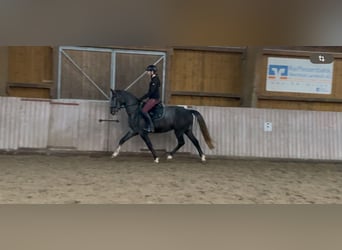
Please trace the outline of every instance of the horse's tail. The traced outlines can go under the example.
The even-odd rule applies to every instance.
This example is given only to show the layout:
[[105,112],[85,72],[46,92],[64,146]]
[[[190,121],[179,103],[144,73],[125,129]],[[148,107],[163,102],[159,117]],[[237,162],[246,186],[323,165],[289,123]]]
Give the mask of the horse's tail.
[[200,126],[200,129],[204,138],[206,143],[210,149],[213,149],[214,147],[207,127],[205,121],[203,117],[198,111],[194,110],[190,110],[192,114],[194,114]]

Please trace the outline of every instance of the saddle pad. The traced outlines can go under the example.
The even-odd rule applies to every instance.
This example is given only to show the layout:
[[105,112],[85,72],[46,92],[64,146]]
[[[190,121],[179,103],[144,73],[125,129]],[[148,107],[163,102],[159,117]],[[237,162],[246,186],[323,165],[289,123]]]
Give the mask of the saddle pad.
[[158,103],[157,105],[152,108],[149,112],[149,114],[152,120],[154,120],[161,119],[164,115],[165,110],[164,108],[164,104],[162,103]]

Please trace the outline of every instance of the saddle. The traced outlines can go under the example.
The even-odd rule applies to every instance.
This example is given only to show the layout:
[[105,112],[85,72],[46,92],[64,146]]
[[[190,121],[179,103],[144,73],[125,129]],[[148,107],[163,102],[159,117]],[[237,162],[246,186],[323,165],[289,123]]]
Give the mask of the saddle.
[[152,120],[156,120],[160,119],[164,116],[165,110],[164,104],[161,102],[160,102],[156,105],[148,112]]

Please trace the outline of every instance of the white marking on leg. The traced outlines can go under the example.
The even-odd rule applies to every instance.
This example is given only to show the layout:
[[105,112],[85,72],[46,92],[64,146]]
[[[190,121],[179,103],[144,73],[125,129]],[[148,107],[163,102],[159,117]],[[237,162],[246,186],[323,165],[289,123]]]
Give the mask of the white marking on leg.
[[172,155],[168,155],[167,158],[169,160],[173,159]]
[[154,161],[155,163],[159,163],[159,158],[157,157]]
[[206,158],[204,154],[203,154],[201,158],[202,162],[205,162],[206,160]]
[[112,158],[117,157],[120,151],[121,147],[122,146],[118,146],[117,148],[112,155]]

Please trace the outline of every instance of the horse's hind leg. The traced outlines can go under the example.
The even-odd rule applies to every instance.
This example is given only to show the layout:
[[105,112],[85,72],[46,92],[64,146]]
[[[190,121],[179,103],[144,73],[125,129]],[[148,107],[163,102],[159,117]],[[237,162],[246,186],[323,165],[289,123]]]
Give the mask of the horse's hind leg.
[[176,147],[171,151],[167,158],[168,159],[172,159],[174,154],[185,144],[184,138],[183,133],[184,135],[184,132],[176,131],[175,132],[177,139],[178,143]]
[[205,155],[204,155],[199,143],[197,139],[194,135],[191,129],[190,129],[186,131],[185,132],[185,133],[195,146],[198,151],[200,157],[203,162],[207,159],[205,159]]
[[118,156],[119,153],[122,145],[128,140],[133,137],[137,135],[138,133],[131,131],[128,132],[121,138],[117,147],[115,151],[113,152],[112,157],[113,158],[117,156]]

